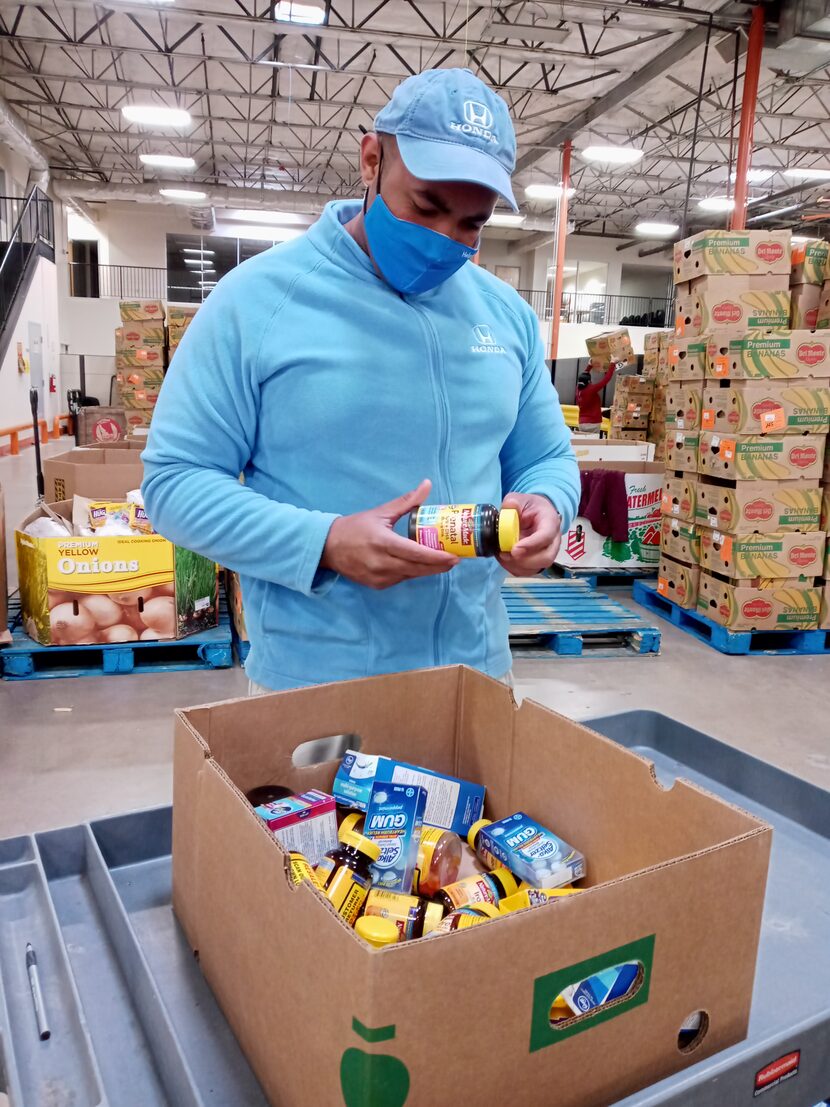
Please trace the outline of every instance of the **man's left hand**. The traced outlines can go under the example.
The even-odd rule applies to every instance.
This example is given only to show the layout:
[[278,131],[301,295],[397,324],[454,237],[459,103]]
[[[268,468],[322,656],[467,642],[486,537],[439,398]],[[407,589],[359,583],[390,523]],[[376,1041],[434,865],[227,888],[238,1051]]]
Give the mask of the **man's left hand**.
[[520,540],[509,554],[502,553],[498,558],[499,562],[511,575],[519,577],[531,577],[552,565],[561,543],[561,517],[548,499],[542,495],[510,493],[503,499],[502,508],[514,508],[519,512],[520,524]]

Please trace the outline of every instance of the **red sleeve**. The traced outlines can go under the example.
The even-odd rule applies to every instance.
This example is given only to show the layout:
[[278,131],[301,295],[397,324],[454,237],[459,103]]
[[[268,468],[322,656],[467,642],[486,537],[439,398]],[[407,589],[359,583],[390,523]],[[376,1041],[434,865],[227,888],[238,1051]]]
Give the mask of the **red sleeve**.
[[612,363],[605,375],[600,381],[591,383],[580,390],[579,396],[587,399],[599,393],[610,380],[613,375],[615,368]]

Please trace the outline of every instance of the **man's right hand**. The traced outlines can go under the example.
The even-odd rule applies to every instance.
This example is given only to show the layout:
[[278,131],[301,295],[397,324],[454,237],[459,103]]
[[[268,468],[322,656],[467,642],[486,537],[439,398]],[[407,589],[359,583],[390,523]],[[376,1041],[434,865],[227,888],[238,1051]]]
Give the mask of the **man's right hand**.
[[408,579],[447,572],[457,564],[459,559],[454,555],[424,546],[397,534],[392,528],[398,520],[422,504],[431,491],[431,482],[425,479],[417,489],[374,509],[336,519],[330,529],[319,567],[332,571],[370,588],[384,589]]

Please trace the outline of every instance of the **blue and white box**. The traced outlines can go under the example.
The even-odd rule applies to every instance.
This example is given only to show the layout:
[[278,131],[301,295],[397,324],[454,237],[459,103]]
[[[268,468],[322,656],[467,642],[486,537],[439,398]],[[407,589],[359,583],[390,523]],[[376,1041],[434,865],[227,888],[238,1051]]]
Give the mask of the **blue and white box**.
[[363,834],[381,847],[380,858],[372,863],[373,887],[411,895],[414,875],[417,866],[418,850],[427,796],[426,790],[418,786],[376,782],[372,788],[364,822]]
[[333,793],[339,804],[363,811],[367,810],[373,783],[386,783],[406,784],[423,788],[427,791],[427,801],[423,821],[425,825],[451,830],[464,838],[472,824],[480,819],[484,804],[485,790],[483,786],[405,763],[380,755],[365,755],[349,750],[344,756],[334,781]]
[[585,876],[585,858],[580,852],[524,813],[518,812],[506,818],[486,825],[478,832],[476,848],[479,855],[488,854],[518,877],[535,888],[556,888],[580,879]]

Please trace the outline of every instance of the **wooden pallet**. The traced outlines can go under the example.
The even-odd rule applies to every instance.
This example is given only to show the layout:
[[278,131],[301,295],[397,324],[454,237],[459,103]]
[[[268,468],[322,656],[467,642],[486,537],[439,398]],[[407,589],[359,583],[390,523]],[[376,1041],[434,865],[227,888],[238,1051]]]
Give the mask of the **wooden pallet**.
[[510,579],[504,583],[502,591],[510,622],[510,642],[517,656],[528,656],[522,651],[542,648],[559,656],[581,656],[589,652],[596,654],[601,651],[609,655],[659,653],[661,636],[660,630],[628,608],[581,580],[558,580],[548,578]]
[[226,611],[221,608],[218,626],[176,641],[171,640],[76,646],[42,646],[27,636],[19,625],[19,607],[12,612],[11,627],[12,645],[0,649],[0,673],[5,680],[22,680],[154,672],[172,672],[186,670],[227,668],[233,664],[230,622]]
[[645,582],[635,582],[633,593],[634,600],[651,612],[669,621],[682,630],[724,654],[743,656],[762,655],[814,655],[830,653],[830,630],[770,630],[732,631],[693,610],[681,608],[675,603],[657,593],[655,586]]

